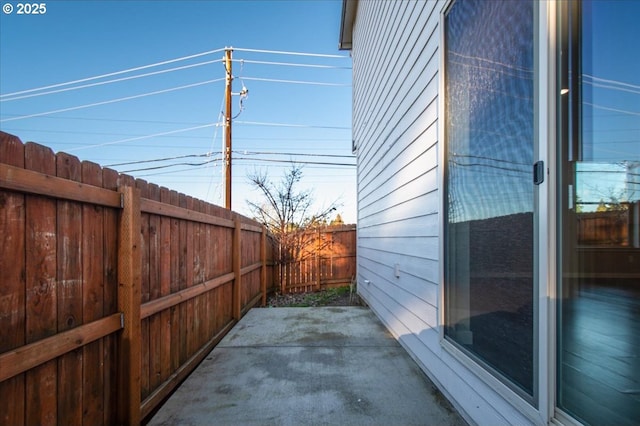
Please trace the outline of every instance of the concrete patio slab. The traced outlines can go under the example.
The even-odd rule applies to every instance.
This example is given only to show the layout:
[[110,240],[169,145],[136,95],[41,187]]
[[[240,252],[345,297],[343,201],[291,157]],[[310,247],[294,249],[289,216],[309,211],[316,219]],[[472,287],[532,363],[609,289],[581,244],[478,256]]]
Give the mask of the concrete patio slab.
[[253,308],[230,332],[170,398],[150,421],[151,425],[465,425],[464,421],[455,412],[399,344],[392,337],[367,307],[325,307],[321,308]]

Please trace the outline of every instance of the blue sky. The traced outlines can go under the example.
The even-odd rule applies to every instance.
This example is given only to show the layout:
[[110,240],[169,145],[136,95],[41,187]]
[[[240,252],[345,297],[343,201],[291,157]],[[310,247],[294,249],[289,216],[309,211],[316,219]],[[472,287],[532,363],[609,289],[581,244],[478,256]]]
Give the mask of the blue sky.
[[[17,15],[17,2],[9,1],[15,9],[0,16],[0,129],[18,136],[24,141],[33,141],[105,166],[121,163],[191,155],[201,155],[168,161],[112,166],[115,170],[124,171],[181,163],[208,163],[199,167],[185,165],[128,173],[154,183],[218,204],[223,205],[221,162],[217,161],[222,146],[223,128],[219,126],[224,90],[224,66],[219,62],[225,52],[204,53],[233,46],[234,93],[246,86],[250,93],[233,127],[234,166],[233,171],[233,209],[247,215],[245,199],[259,200],[260,195],[249,186],[247,174],[255,170],[266,171],[277,181],[291,164],[265,161],[259,159],[355,164],[351,154],[351,61],[347,52],[337,51],[342,1],[47,1],[44,15]],[[356,192],[355,167],[324,164],[305,164],[302,188],[313,188],[318,208],[337,200],[343,205],[338,211],[348,223],[356,220]],[[24,91],[94,77],[190,56],[194,57],[136,71],[33,92]],[[158,74],[73,90],[58,90],[150,73]],[[342,57],[310,56],[250,51],[255,50],[312,53]],[[239,110],[239,97],[233,99],[234,116]],[[156,72],[179,67],[187,68],[163,73]],[[67,111],[21,118],[59,110]],[[314,82],[301,85],[292,81]]]

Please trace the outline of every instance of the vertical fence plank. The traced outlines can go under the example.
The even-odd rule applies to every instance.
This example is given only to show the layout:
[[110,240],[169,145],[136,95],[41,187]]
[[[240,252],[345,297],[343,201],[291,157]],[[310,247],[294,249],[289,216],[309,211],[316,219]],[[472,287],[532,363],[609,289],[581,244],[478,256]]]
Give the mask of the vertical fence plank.
[[[28,262],[26,266],[26,342],[30,343],[55,334],[57,330],[56,275],[57,270],[56,261],[56,201],[40,196],[27,196],[26,217],[27,222],[26,235],[26,251]],[[26,409],[26,424],[54,425],[57,420],[57,362],[52,360],[27,372],[26,381],[27,404]],[[25,168],[55,176],[55,158],[53,152],[48,148],[28,142],[25,146]]]
[[[185,283],[187,288],[192,287],[194,282],[193,268],[194,262],[194,223],[191,221],[187,221],[187,232],[186,257],[185,261],[186,271]],[[184,303],[186,306],[186,323],[187,359],[191,356],[195,350],[194,321],[194,300],[190,299]],[[188,196],[186,198],[186,209],[193,210],[194,201],[192,197]]]
[[[82,217],[83,234],[82,243],[83,291],[83,322],[87,323],[102,318],[104,314],[103,308],[104,304],[103,261],[103,207],[92,205],[84,205]],[[103,409],[104,398],[103,387],[104,370],[103,359],[103,341],[100,339],[86,345],[83,350],[83,413],[84,421],[88,424],[101,424],[104,416]],[[82,179],[83,183],[102,187],[102,170],[100,166],[94,163],[82,162]]]
[[[58,289],[58,333],[75,327],[83,323],[83,304],[82,235],[83,209],[80,203],[65,201],[60,200],[58,204],[57,229],[58,255],[57,271]],[[81,425],[83,414],[83,350],[81,348],[61,356],[58,360],[58,424]],[[80,161],[75,157],[62,153],[56,157],[57,176],[78,182],[82,182],[82,170]]]
[[[198,262],[198,283],[202,283],[206,281],[207,277],[206,271],[207,269],[207,243],[206,239],[207,233],[207,225],[203,223],[199,223],[200,228]],[[207,304],[208,294],[204,294],[198,297],[198,334],[200,337],[198,347],[205,345],[209,340],[207,315]],[[206,214],[207,210],[204,202],[200,200],[198,202],[198,211]]]
[[[179,289],[181,290],[187,288],[187,262],[188,240],[188,227],[185,220],[180,220],[179,227]],[[188,359],[187,340],[187,306],[186,302],[179,305],[179,355],[180,353],[179,364],[182,365]],[[187,197],[183,194],[179,194],[178,197],[180,207],[187,208]]]
[[[171,253],[170,282],[170,293],[176,293],[180,288],[180,221],[175,218],[171,218],[171,232],[170,249]],[[171,360],[171,364],[170,368],[172,373],[176,371],[180,365],[180,306],[173,306],[171,309],[171,352],[170,356]],[[170,191],[170,203],[175,206],[179,206],[179,197],[177,191]]]
[[[171,218],[163,216],[160,219],[160,296],[168,296],[171,292]],[[161,330],[160,367],[161,378],[163,382],[168,379],[171,373],[171,343],[172,339],[171,314],[170,310],[164,310],[160,315]],[[160,201],[166,204],[170,204],[171,199],[169,190],[164,187],[160,189]]]
[[[213,272],[215,276],[219,276],[229,272],[226,268],[225,260],[228,247],[227,236],[230,230],[220,227],[215,227],[213,230],[213,236],[212,240],[213,244],[212,251],[214,266]],[[224,312],[223,306],[224,300],[222,297],[228,284],[225,285],[214,290],[213,300],[212,302],[214,306],[213,319],[213,328],[216,332],[220,329],[223,322]]]
[[[111,208],[104,208],[104,251],[103,255],[104,273],[104,316],[110,315],[118,312],[117,299],[118,279],[117,275],[118,267],[117,261],[118,251],[118,210]],[[104,425],[112,425],[117,423],[116,413],[117,403],[117,377],[118,371],[117,336],[112,334],[103,338],[104,344],[103,360],[104,368]],[[118,173],[111,169],[103,169],[103,187],[110,190],[117,191],[118,187]]]
[[234,276],[232,304],[233,308],[232,312],[234,320],[239,320],[241,317],[241,295],[242,287],[241,264],[241,222],[239,217],[234,218],[233,251],[233,268]]
[[[205,265],[205,279],[210,281],[214,276],[214,259],[216,255],[213,250],[213,234],[212,225],[206,225],[205,232],[205,242],[206,240],[205,253],[206,258]],[[214,313],[213,296],[217,290],[212,290],[207,293],[205,303],[206,327],[206,334],[209,340],[215,334],[214,323]],[[213,211],[211,204],[205,203],[205,210],[207,214],[212,215]]]
[[[194,232],[192,240],[193,248],[193,259],[192,270],[193,272],[192,285],[195,285],[201,282],[201,260],[202,252],[200,251],[201,233],[201,223],[195,222],[193,224],[193,232]],[[203,344],[200,325],[201,325],[201,298],[203,297],[199,296],[192,299],[193,303],[192,342],[193,347],[191,353],[195,353],[199,347]],[[200,205],[199,200],[193,199],[192,210],[195,211],[200,211]]]
[[[148,351],[149,367],[149,393],[153,392],[162,382],[161,371],[161,358],[162,344],[161,319],[159,313],[148,318],[148,335],[149,347]],[[160,270],[161,266],[160,257],[160,217],[155,214],[149,214],[149,226],[148,230],[149,238],[149,300],[156,300],[160,295]],[[154,201],[160,201],[160,188],[154,184],[149,184],[148,189],[147,198]]]
[[140,225],[140,200],[139,193],[131,186],[126,186],[120,189],[124,196],[124,208],[121,214],[119,233],[120,244],[118,254],[118,309],[124,313],[124,330],[120,333],[119,350],[120,358],[118,404],[119,409],[118,418],[120,424],[136,425],[140,424],[141,386],[140,366],[141,354],[140,288],[141,280]]
[[[26,318],[25,314],[26,298],[25,288],[26,284],[26,277],[24,273],[26,266],[25,246],[26,218],[25,195],[13,192],[0,190],[0,284],[0,312],[4,313],[0,317],[0,353],[16,348],[25,344],[25,338]],[[0,382],[0,416],[0,424],[11,425],[25,424],[25,373]],[[18,167],[24,167],[24,146],[18,138],[0,132],[0,162]]]
[[[150,233],[149,235],[150,224],[149,213],[141,213],[140,222],[140,226],[141,238],[140,242],[142,263],[141,266],[141,296],[140,303],[144,303],[150,300]],[[149,318],[141,319],[141,397],[143,401],[148,396],[151,391],[150,384],[150,365],[149,361],[150,353],[150,349],[149,342],[150,338],[149,331]],[[140,191],[140,197],[145,198],[149,198],[149,186],[147,182],[141,179],[136,179],[135,184],[136,188]]]

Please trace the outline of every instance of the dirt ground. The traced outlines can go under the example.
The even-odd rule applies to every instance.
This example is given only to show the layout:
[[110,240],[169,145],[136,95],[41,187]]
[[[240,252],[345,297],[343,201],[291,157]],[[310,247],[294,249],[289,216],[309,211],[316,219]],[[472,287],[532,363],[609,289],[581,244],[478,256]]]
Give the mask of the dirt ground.
[[357,294],[350,292],[350,288],[347,286],[337,288],[324,290],[316,292],[281,294],[275,294],[270,296],[267,301],[267,307],[307,307],[330,306],[361,306],[362,302]]

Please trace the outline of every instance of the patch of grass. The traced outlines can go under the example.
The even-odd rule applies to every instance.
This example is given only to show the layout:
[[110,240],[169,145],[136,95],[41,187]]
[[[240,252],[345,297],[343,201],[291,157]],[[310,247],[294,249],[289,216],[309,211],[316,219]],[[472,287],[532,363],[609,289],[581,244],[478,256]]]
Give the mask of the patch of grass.
[[351,286],[336,287],[314,292],[302,293],[293,293],[281,294],[277,293],[268,299],[268,307],[307,307],[330,306],[349,306],[360,305],[358,296],[355,294],[351,295]]
[[332,288],[313,293],[307,294],[301,302],[291,306],[298,307],[321,306],[326,305],[350,292],[350,288],[351,287],[347,286]]

